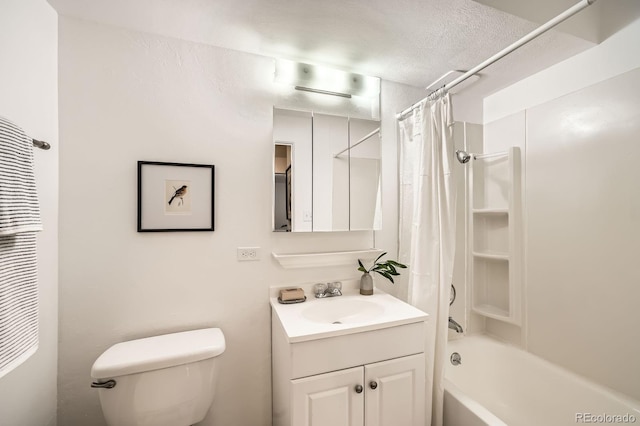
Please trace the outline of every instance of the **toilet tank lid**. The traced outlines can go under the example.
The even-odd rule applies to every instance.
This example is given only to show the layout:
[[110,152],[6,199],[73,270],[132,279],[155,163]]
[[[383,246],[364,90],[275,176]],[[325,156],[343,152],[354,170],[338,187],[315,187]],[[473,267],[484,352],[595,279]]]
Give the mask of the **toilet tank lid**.
[[119,343],[110,347],[94,362],[91,372],[92,378],[97,379],[111,378],[131,374],[171,367],[188,363],[199,361],[217,356],[225,351],[225,338],[220,328],[210,328],[184,332],[168,334],[135,340]]

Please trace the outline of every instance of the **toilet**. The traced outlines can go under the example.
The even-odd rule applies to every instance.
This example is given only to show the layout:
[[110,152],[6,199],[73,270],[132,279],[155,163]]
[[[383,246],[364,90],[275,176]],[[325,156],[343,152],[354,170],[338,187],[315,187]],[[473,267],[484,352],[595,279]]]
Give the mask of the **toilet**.
[[225,351],[225,338],[220,328],[209,328],[140,339],[119,343],[106,350],[93,364],[91,375],[94,381],[90,386],[97,388],[104,416],[109,426],[190,426],[203,420],[213,402],[218,369],[217,357]]

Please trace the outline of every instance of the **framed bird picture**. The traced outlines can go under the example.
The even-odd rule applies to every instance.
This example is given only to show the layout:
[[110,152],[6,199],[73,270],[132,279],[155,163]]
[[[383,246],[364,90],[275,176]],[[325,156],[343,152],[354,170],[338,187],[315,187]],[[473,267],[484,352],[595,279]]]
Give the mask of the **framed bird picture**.
[[138,203],[137,232],[213,231],[214,231],[214,165],[175,163],[144,161],[138,161]]

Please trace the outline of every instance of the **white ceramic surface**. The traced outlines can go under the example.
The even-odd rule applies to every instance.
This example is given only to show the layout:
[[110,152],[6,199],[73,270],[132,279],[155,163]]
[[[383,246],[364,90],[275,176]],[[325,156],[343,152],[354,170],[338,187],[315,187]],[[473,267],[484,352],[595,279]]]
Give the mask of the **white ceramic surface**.
[[106,350],[94,363],[91,373],[93,378],[102,380],[115,379],[116,387],[98,389],[101,404],[105,419],[109,426],[178,426],[195,424],[203,420],[213,402],[218,368],[217,356],[223,353],[226,347],[224,335],[219,328],[210,328],[162,335],[119,343]]
[[309,306],[301,311],[301,315],[307,320],[320,323],[338,324],[339,323],[344,324],[364,322],[374,320],[384,314],[384,306],[374,301],[365,300],[355,297],[349,297],[344,299],[340,298],[333,298],[327,303],[322,304],[316,303]]
[[105,419],[108,426],[182,426],[191,425],[202,421],[214,400],[219,363],[216,357],[196,362],[142,373],[131,374],[117,378],[117,385],[112,389],[98,389],[100,400]]
[[[579,415],[584,419],[589,415],[617,415],[635,418],[635,422],[640,421],[640,402],[616,393],[522,350],[482,335],[475,335],[448,342],[448,355],[455,351],[461,355],[462,364],[456,367],[447,361],[445,376],[445,398],[455,399],[445,403],[445,426],[453,426],[460,424],[471,426],[487,424],[491,425],[504,424],[492,419],[491,413],[507,424],[513,426],[560,425],[581,423]],[[466,423],[455,420],[468,417],[479,419]],[[447,404],[456,410],[451,409],[447,420]],[[464,415],[462,408],[472,412]]]
[[[370,296],[360,296],[356,280],[348,282],[343,282],[343,295],[336,297],[316,299],[311,291],[304,289],[308,300],[303,303],[286,305],[278,303],[276,296],[270,299],[274,314],[280,321],[290,343],[298,342],[396,326],[427,320],[428,314],[378,289]],[[337,320],[341,324],[334,324]]]
[[218,328],[210,328],[169,334],[128,341],[116,344],[107,349],[95,362],[91,371],[92,377],[96,379],[115,377],[165,368],[190,363],[217,356],[224,352],[226,344],[222,331]]

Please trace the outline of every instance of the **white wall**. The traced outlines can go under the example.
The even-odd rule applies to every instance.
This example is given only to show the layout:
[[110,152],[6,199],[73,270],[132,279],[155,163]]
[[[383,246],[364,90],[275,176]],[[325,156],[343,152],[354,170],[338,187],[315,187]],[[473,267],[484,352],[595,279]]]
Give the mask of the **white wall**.
[[[425,89],[398,84],[382,80],[381,85],[381,145],[382,163],[381,167],[382,197],[382,231],[374,231],[375,247],[381,248],[389,253],[387,257],[398,260],[398,212],[399,198],[398,163],[399,139],[396,114],[405,109],[426,96]],[[407,301],[408,289],[408,280],[409,274],[404,274],[395,279],[396,283],[391,285],[387,280],[374,276],[374,283],[385,291]]]
[[35,150],[35,173],[44,229],[37,238],[39,309],[39,347],[36,353],[10,373],[0,379],[0,423],[4,425],[35,426],[56,425],[56,396],[58,317],[58,222],[58,136],[57,73],[57,13],[43,0],[4,0],[0,5],[0,54],[2,61],[0,68],[0,114],[19,125],[32,137],[50,142],[53,146],[50,151]]
[[[89,387],[91,365],[103,350],[117,342],[144,336],[208,326],[220,326],[227,337],[227,351],[221,356],[222,372],[212,412],[204,424],[261,426],[271,424],[270,373],[270,316],[267,287],[359,277],[355,267],[284,270],[270,257],[271,252],[305,252],[373,247],[373,232],[303,234],[272,232],[272,106],[303,109],[293,98],[285,98],[273,84],[273,63],[272,59],[62,17],[60,21],[60,128],[61,135],[60,202],[60,332],[59,423],[66,425],[103,425],[97,393]],[[216,165],[215,233],[136,233],[136,164],[137,160],[209,163]],[[399,110],[413,102],[411,88],[385,82],[382,96]],[[238,246],[260,246],[260,262],[237,262],[235,255]],[[385,231],[376,234],[376,247],[388,242],[392,253],[397,236],[396,225],[385,222]],[[382,140],[387,149],[396,142],[393,127]],[[397,161],[394,151],[388,154],[390,165]],[[393,206],[385,217],[393,221]]]
[[640,39],[640,20],[636,20],[600,44],[592,48],[518,82],[484,99],[483,108],[483,122],[488,123],[533,106],[538,105],[625,72],[640,66],[640,56],[633,50]]
[[636,303],[640,298],[638,283],[640,273],[634,263],[639,251],[637,185],[640,178],[632,160],[640,157],[637,135],[640,130],[640,56],[632,49],[640,44],[640,19],[636,21],[598,46],[545,70],[485,99],[485,152],[500,150],[507,142],[524,147],[525,173],[525,322],[521,330],[487,322],[488,332],[516,343],[521,343],[531,352],[606,386],[638,399],[640,371],[635,363],[611,362],[623,353],[626,360],[640,358],[640,345],[633,335],[634,324],[640,323]]
[[476,124],[481,124],[483,121],[483,102],[482,98],[476,95],[467,93],[466,94],[464,86],[459,92],[452,94],[451,99],[453,107],[453,117],[456,122],[464,122]]
[[[450,307],[450,316],[461,325],[466,334],[477,332],[484,329],[484,318],[472,312],[467,307],[471,306],[471,294],[467,290],[467,262],[470,260],[467,255],[467,222],[466,213],[470,208],[468,204],[467,183],[468,163],[463,165],[456,161],[454,165],[454,170],[456,174],[456,189],[457,193],[456,210],[456,246],[453,270],[452,283],[456,290],[456,299]],[[473,153],[482,152],[483,148],[483,126],[478,124],[455,122],[453,132],[455,150],[462,150]],[[450,329],[448,335],[450,339],[459,338],[463,336]]]

